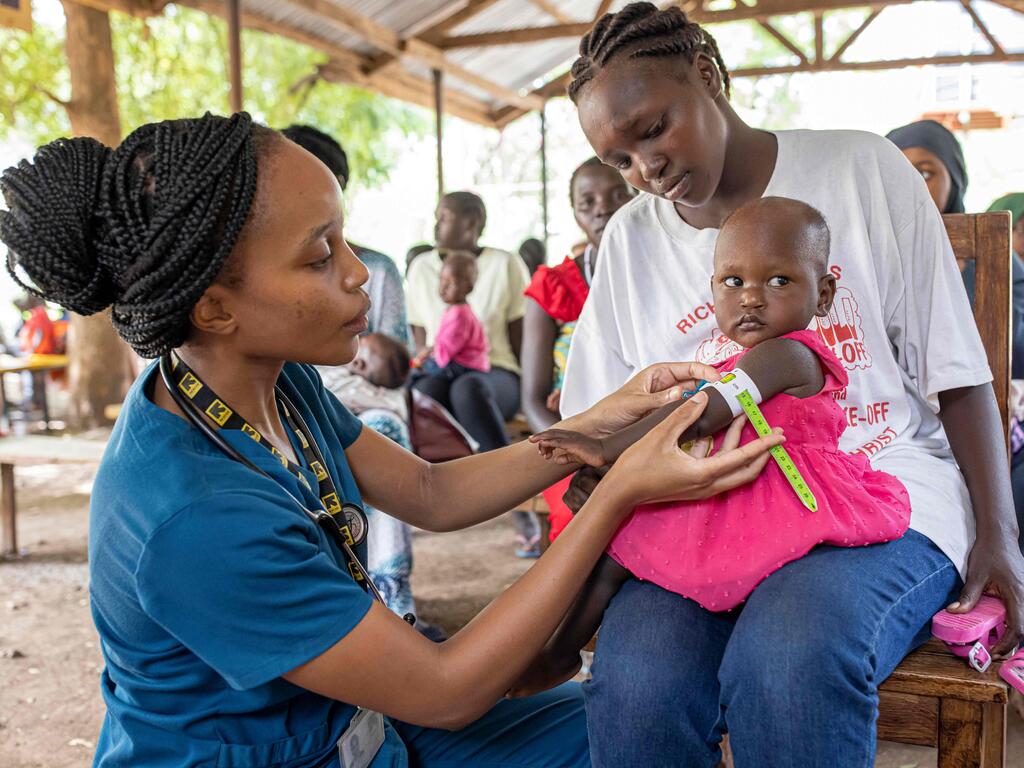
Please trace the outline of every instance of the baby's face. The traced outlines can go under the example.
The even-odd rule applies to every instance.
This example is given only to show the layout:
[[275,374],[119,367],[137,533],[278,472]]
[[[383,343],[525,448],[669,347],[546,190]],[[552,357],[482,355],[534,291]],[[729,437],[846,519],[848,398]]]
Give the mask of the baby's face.
[[348,366],[349,370],[377,386],[387,386],[391,371],[385,351],[373,337],[361,337],[357,354]]
[[474,285],[472,270],[460,264],[446,264],[442,268],[440,276],[439,293],[442,300],[448,304],[455,304],[464,302],[473,289]]
[[716,317],[723,334],[749,349],[762,341],[807,328],[813,316],[827,314],[834,292],[834,280],[827,271],[827,257],[818,259],[802,253],[795,247],[792,228],[767,222],[762,226],[742,225],[723,229],[716,247],[714,272],[712,283]]

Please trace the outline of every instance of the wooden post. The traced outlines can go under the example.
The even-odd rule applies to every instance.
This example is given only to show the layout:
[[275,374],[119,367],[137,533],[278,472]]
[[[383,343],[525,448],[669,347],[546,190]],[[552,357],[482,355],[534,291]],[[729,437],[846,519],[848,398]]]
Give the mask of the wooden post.
[[16,557],[18,553],[18,548],[16,526],[16,502],[13,464],[0,464],[0,517],[0,539],[0,557]]
[[230,105],[232,113],[242,111],[243,105],[243,93],[242,78],[240,0],[229,0],[227,5],[228,21],[229,63],[230,87]]
[[436,153],[438,200],[442,198],[445,190],[444,183],[443,156],[443,72],[438,69],[433,69],[432,73],[436,127]]
[[[110,25],[107,13],[64,0],[63,4],[67,23],[65,47],[71,82],[71,100],[65,105],[71,124],[72,133],[77,136],[90,136],[112,147],[120,143],[121,133]],[[105,406],[122,401],[129,382],[129,351],[113,330],[108,315],[101,313],[90,317],[72,316],[68,340],[69,374],[73,427],[88,428],[108,423],[104,416]]]
[[543,233],[543,240],[546,249],[548,243],[549,229],[548,204],[548,196],[547,192],[548,180],[546,156],[546,100],[539,112],[540,125],[541,196]]

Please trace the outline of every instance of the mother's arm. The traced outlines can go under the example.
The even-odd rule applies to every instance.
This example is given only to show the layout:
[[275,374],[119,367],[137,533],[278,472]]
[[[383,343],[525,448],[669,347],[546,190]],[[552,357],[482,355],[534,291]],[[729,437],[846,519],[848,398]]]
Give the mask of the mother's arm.
[[525,308],[523,353],[521,358],[522,372],[522,407],[532,431],[539,432],[550,427],[559,420],[559,415],[547,408],[547,399],[552,390],[554,367],[553,352],[558,330],[556,322],[533,299],[527,298]]
[[939,394],[940,416],[955,458],[964,476],[969,491],[977,525],[976,539],[968,560],[967,580],[958,600],[950,609],[954,612],[965,612],[974,608],[986,587],[993,587],[999,592],[1007,609],[1007,630],[1003,638],[993,649],[995,655],[1007,654],[1024,638],[1024,560],[1018,542],[1019,533],[1010,486],[1008,463],[999,412],[991,384],[947,390]]
[[[524,442],[496,450],[440,464],[427,463],[371,430],[363,429],[358,438],[345,452],[362,494],[367,502],[387,513],[420,528],[436,531],[457,530],[490,519],[511,509],[563,477],[574,469],[575,465],[559,465],[544,460],[534,445]],[[561,427],[588,434],[606,434],[627,426],[653,410],[679,398],[683,389],[692,387],[695,381],[703,378],[718,379],[714,368],[696,363],[673,363],[650,366],[589,410],[562,422]]]
[[376,602],[357,626],[323,654],[285,675],[289,682],[328,697],[375,710],[407,722],[430,727],[459,728],[481,716],[512,686],[550,637],[622,520],[636,503],[663,498],[703,498],[753,480],[768,460],[768,448],[782,440],[776,435],[697,461],[678,450],[677,437],[700,412],[706,398],[686,404],[623,456],[604,482],[542,558],[524,575],[451,639],[441,644],[432,643]]

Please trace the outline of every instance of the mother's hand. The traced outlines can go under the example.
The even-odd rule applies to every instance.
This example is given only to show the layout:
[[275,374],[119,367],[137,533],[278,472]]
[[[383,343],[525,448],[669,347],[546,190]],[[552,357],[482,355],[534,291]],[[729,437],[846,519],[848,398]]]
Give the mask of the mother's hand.
[[669,416],[619,457],[605,478],[605,482],[614,482],[627,500],[633,504],[704,499],[753,481],[760,473],[770,457],[769,449],[785,441],[780,430],[740,446],[739,442],[744,423],[743,418],[737,418],[726,431],[718,452],[708,458],[695,458],[680,448],[679,440],[687,428],[700,416],[707,404],[707,394],[699,393]]
[[968,558],[967,578],[958,600],[947,608],[954,613],[965,613],[974,609],[983,593],[997,594],[1002,600],[1007,610],[1007,630],[1000,642],[991,649],[993,656],[1001,658],[1011,653],[1018,643],[1024,642],[1024,558],[1018,545],[1016,535],[993,538],[979,534]]
[[616,391],[604,398],[580,416],[579,430],[595,436],[604,436],[625,428],[657,408],[679,400],[683,392],[694,389],[700,380],[717,381],[721,375],[714,367],[696,362],[658,363],[644,369]]

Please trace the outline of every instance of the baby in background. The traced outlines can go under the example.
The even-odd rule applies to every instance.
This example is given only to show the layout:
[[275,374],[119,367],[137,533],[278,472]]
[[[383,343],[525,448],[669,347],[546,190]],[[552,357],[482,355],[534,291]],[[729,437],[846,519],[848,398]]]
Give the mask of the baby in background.
[[476,258],[467,252],[455,251],[446,256],[440,273],[439,294],[448,307],[442,317],[431,348],[417,358],[415,364],[424,374],[443,378],[451,381],[468,371],[490,371],[489,346],[483,326],[467,302],[467,298],[473,289],[477,278]]
[[327,388],[351,411],[357,416],[369,410],[378,408],[392,411],[405,423],[408,419],[408,409],[404,388],[410,369],[411,357],[406,347],[392,338],[380,333],[371,333],[360,337],[357,355],[347,366],[330,367],[324,366],[317,368]]
[[[653,504],[637,508],[619,530],[555,636],[513,692],[524,695],[570,678],[579,667],[579,650],[596,632],[608,603],[628,578],[644,578],[714,611],[730,610],[743,602],[764,578],[820,545],[860,546],[897,539],[909,528],[910,504],[906,490],[896,478],[871,468],[866,456],[842,453],[837,446],[847,422],[833,395],[849,384],[844,367],[814,331],[806,330],[815,316],[826,316],[835,294],[835,280],[827,269],[831,235],[819,211],[792,199],[766,197],[742,206],[724,222],[716,243],[712,280],[716,318],[723,333],[746,349],[715,366],[722,372],[733,371],[757,400],[769,425],[785,430],[785,448],[818,502],[816,512],[803,504],[777,464],[771,461],[753,483],[703,501]],[[658,410],[628,428],[600,440],[564,430],[548,430],[531,438],[546,457],[559,463],[610,464],[683,401]],[[683,434],[679,444],[716,436],[741,412],[729,390],[713,384],[706,388],[708,403],[700,418]],[[743,426],[743,443],[756,436],[749,422]]]

